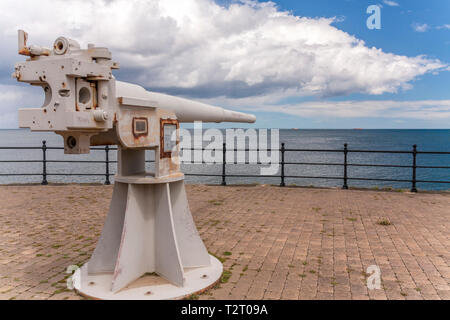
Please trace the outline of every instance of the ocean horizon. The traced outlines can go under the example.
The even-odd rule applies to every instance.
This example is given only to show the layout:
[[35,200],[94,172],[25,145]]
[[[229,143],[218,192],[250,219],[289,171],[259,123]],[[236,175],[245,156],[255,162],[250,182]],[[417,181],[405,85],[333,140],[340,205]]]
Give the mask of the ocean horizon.
[[[342,149],[346,142],[350,150],[374,150],[411,151],[413,144],[417,145],[418,151],[450,152],[450,129],[303,129],[279,129],[280,143],[285,143],[286,149]],[[48,147],[63,147],[62,137],[51,132],[31,132],[27,129],[0,129],[0,147],[40,147],[45,139]],[[412,165],[412,154],[348,153],[348,163],[359,164],[371,164]],[[348,176],[381,179],[411,179],[411,168],[361,167],[348,167]],[[343,163],[343,153],[301,152],[285,152],[285,162],[320,163]],[[285,165],[285,174],[294,176],[342,176],[343,166],[291,165]],[[47,163],[48,173],[104,173],[104,163]],[[1,162],[0,167],[0,174],[13,173],[42,173],[42,162],[23,162],[17,163]],[[0,160],[42,160],[42,150],[18,150],[2,149],[0,153]],[[104,151],[92,151],[87,155],[64,155],[63,150],[47,150],[47,160],[104,160]],[[342,187],[342,180],[320,179],[302,179],[286,178],[286,185],[329,187]],[[349,187],[410,189],[411,183],[349,180]],[[450,169],[433,169],[417,168],[417,180],[431,180],[450,181]],[[418,154],[417,159],[417,166],[450,166],[450,155]],[[187,164],[182,164],[182,172],[189,173],[221,174],[222,164]],[[269,177],[248,178],[240,177],[227,177],[227,184],[280,184],[280,177]],[[47,181],[56,183],[81,182],[91,183],[104,181],[104,177],[84,176],[49,176]],[[226,174],[259,174],[259,164],[228,164]],[[37,183],[41,181],[41,176],[0,176],[0,184],[21,183]],[[194,183],[220,184],[221,177],[186,176],[186,182]],[[418,190],[450,190],[450,184],[430,183],[417,183]],[[110,151],[110,160],[116,160],[116,151]],[[115,164],[110,164],[110,172],[115,173]],[[148,170],[152,170],[153,164],[148,164]]]

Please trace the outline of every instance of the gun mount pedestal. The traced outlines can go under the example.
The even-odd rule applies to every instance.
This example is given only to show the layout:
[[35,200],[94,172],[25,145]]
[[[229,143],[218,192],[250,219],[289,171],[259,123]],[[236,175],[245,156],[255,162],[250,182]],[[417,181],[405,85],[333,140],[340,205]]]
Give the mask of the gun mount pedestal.
[[[109,211],[97,246],[89,262],[74,274],[74,286],[79,293],[92,298],[103,299],[171,299],[182,298],[209,288],[218,281],[222,273],[222,264],[215,258],[209,255],[197,231],[189,209],[184,184],[184,175],[180,173],[164,177],[158,178],[152,174],[143,172],[129,175],[120,175],[120,171],[127,171],[123,166],[128,164],[130,170],[136,169],[136,160],[119,163],[119,174],[115,179],[114,189]],[[119,162],[125,157],[141,158],[143,166],[145,159],[144,150],[130,151],[119,149]]]

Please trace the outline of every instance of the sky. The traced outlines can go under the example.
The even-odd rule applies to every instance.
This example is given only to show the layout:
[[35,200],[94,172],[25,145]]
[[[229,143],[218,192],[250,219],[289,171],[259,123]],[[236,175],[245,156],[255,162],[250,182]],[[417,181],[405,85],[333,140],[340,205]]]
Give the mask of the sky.
[[[139,84],[150,90],[184,97],[257,115],[257,123],[248,126],[263,128],[368,128],[438,128],[449,129],[450,118],[450,1],[436,0],[315,0],[243,1],[215,0],[70,0],[66,1],[40,0],[38,5],[32,0],[15,1],[3,0],[0,4],[0,100],[3,111],[0,115],[0,128],[17,128],[17,109],[21,107],[39,107],[43,101],[42,89],[18,83],[11,77],[15,63],[25,58],[17,54],[17,28],[29,32],[29,44],[51,47],[55,39],[62,35],[75,39],[85,48],[89,42],[112,50],[114,60],[120,62],[121,69],[114,72],[117,79]],[[366,22],[372,14],[366,10],[373,4],[380,8],[380,29],[369,29]]]

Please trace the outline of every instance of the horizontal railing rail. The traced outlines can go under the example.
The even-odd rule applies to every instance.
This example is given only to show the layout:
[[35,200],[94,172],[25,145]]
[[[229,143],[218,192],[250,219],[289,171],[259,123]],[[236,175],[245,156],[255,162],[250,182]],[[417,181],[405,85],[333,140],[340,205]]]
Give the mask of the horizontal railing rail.
[[[349,189],[348,181],[370,181],[411,183],[411,192],[417,192],[417,183],[450,184],[450,175],[448,180],[417,179],[417,169],[450,169],[450,166],[440,165],[417,165],[417,156],[422,154],[431,155],[450,155],[450,152],[434,151],[417,151],[417,145],[413,146],[411,150],[371,150],[349,149],[346,143],[343,149],[305,149],[285,148],[285,143],[281,143],[281,147],[273,149],[250,149],[227,148],[224,142],[222,149],[196,148],[185,148],[181,150],[200,151],[213,151],[222,153],[222,162],[192,161],[183,161],[184,164],[222,164],[221,173],[186,173],[185,176],[214,177],[221,177],[221,185],[227,185],[227,177],[234,178],[275,178],[280,179],[280,186],[284,188],[286,179],[312,179],[343,180],[342,189]],[[117,151],[118,147],[92,147],[91,150],[105,152],[105,160],[67,160],[47,159],[48,150],[64,150],[64,147],[50,147],[46,145],[46,141],[42,141],[42,145],[38,147],[0,147],[0,150],[42,150],[42,159],[20,160],[0,160],[0,163],[42,163],[42,171],[38,173],[0,173],[0,176],[42,176],[41,185],[47,185],[47,176],[105,176],[104,184],[110,185],[110,177],[114,175],[110,170],[110,164],[117,163],[117,160],[110,160],[110,151]],[[227,172],[227,166],[235,163],[227,163],[227,152],[234,152],[263,151],[279,152],[281,161],[277,162],[281,167],[278,175],[235,174]],[[394,164],[348,163],[348,153],[399,154],[412,155],[411,164]],[[366,177],[348,176],[348,167],[400,168],[411,169],[411,179]],[[47,163],[88,163],[105,164],[105,171],[101,173],[68,173],[48,172]],[[298,166],[336,166],[344,168],[342,176],[332,176],[298,175],[286,174],[286,167],[291,165]],[[343,155],[343,162],[294,162],[285,160],[285,154],[288,152],[319,153],[335,153]],[[266,165],[270,163],[244,161],[237,164]],[[155,160],[146,160],[147,163],[153,163]]]

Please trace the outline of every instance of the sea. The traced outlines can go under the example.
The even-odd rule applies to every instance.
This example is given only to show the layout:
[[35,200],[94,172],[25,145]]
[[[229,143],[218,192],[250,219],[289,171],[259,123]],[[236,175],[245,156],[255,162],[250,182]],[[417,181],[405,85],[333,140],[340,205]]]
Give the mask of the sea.
[[[329,130],[279,129],[279,143],[285,143],[285,149],[301,149],[342,150],[346,142],[350,150],[376,150],[411,151],[413,145],[417,145],[417,151],[450,152],[450,130],[391,130],[387,129],[373,130],[359,129]],[[28,162],[28,160],[42,160],[42,150],[0,149],[0,184],[41,183],[42,162]],[[105,181],[105,176],[74,176],[54,175],[67,173],[100,174],[105,172],[105,163],[77,163],[47,162],[48,181],[56,183],[101,183]],[[40,147],[44,139],[49,147],[63,147],[62,137],[53,133],[31,132],[25,128],[15,130],[0,130],[0,147]],[[226,177],[227,184],[280,184],[280,167],[276,177],[261,177],[261,164],[226,164],[226,173],[232,175],[254,175],[258,177]],[[412,168],[400,168],[348,166],[348,177],[359,178],[410,180],[412,175]],[[356,153],[350,152],[347,159],[349,164],[412,165],[412,154],[378,153]],[[285,168],[285,176],[320,177],[343,177],[343,166],[313,165],[305,164],[301,165],[287,164]],[[316,163],[343,163],[344,153],[314,152],[298,152],[286,151],[285,162]],[[343,181],[335,179],[285,178],[285,184],[291,186],[342,187]],[[101,161],[105,159],[105,152],[94,150],[88,155],[65,155],[63,150],[47,150],[47,160],[90,160]],[[411,183],[358,180],[349,180],[349,187],[366,188],[411,189]],[[417,168],[417,180],[436,181],[450,181],[450,168]],[[450,154],[417,154],[417,166],[450,167]],[[182,170],[187,174],[222,174],[222,164],[195,164],[183,163]],[[186,176],[187,183],[220,184],[222,177],[200,176]],[[420,190],[450,190],[450,183],[418,183],[416,187]],[[33,176],[22,175],[5,176],[1,174],[21,174],[33,172]],[[116,151],[110,151],[110,160],[116,160]],[[110,171],[115,174],[116,164],[110,163]],[[1,162],[9,160],[20,160],[23,162]],[[147,170],[151,171],[153,164],[149,162]],[[153,157],[149,153],[148,160]]]

